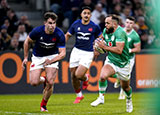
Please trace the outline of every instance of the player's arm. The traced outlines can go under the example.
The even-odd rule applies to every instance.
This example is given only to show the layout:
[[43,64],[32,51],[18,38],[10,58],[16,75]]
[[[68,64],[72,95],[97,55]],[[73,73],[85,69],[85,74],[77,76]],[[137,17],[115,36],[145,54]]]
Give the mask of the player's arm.
[[28,35],[26,39],[24,42],[24,59],[22,63],[22,67],[24,70],[24,64],[25,66],[28,60],[28,56],[29,48],[30,43],[34,42],[33,41]]
[[116,42],[116,46],[112,47],[110,47],[106,45],[105,44],[102,40],[98,40],[97,43],[98,44],[100,48],[102,48],[107,51],[118,54],[122,54],[123,49],[125,44],[124,42]]
[[134,48],[133,48],[128,51],[131,53],[139,53],[141,50],[141,43],[136,43],[138,44],[134,44]]
[[50,60],[48,59],[46,59],[44,64],[42,65],[44,66],[49,65],[58,61],[62,60],[66,55],[66,48],[65,47],[63,48],[59,48],[59,54],[57,56]]
[[72,35],[68,32],[65,34],[65,40],[67,43],[68,40]]

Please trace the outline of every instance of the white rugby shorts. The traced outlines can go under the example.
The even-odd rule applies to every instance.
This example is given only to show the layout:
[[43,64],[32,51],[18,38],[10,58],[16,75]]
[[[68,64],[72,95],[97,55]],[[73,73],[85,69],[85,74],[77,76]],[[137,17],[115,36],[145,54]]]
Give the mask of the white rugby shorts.
[[69,60],[70,64],[69,67],[72,68],[76,67],[80,65],[82,65],[86,67],[87,68],[89,68],[93,59],[94,53],[92,52],[81,50],[74,47],[70,55],[70,62]]
[[47,58],[48,59],[51,60],[52,59],[58,55],[59,54],[56,54],[47,56],[39,57],[32,55],[31,62],[32,60],[32,62],[30,66],[30,71],[37,69],[44,69],[46,67],[51,67],[59,69],[58,68],[58,62],[53,63],[44,67],[43,64]]
[[108,56],[105,61],[104,65],[108,65],[107,64],[111,66],[115,71],[117,75],[117,79],[118,78],[122,80],[127,81],[130,79],[131,75],[131,65],[129,62],[125,67],[121,68],[115,65],[109,61]]

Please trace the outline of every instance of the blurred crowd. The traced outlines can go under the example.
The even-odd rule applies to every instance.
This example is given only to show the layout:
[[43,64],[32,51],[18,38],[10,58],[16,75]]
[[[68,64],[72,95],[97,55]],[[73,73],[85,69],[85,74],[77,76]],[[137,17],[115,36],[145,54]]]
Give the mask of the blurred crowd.
[[[138,33],[141,39],[141,43],[142,43],[141,47],[142,49],[155,48],[160,48],[160,34],[155,26],[153,26],[157,24],[157,20],[156,22],[157,17],[156,12],[153,12],[154,0],[101,0],[50,0],[50,5],[49,9],[57,14],[58,16],[57,26],[61,28],[65,28],[64,27],[68,29],[69,27],[75,20],[80,18],[80,9],[84,6],[88,6],[92,8],[92,15],[91,20],[93,21],[100,26],[102,30],[103,30],[105,26],[104,21],[105,17],[109,14],[114,14],[112,13],[119,15],[120,19],[121,19],[120,24],[123,28],[124,27],[124,23],[127,16],[134,16],[136,20],[135,28],[134,28]],[[0,0],[0,51],[8,50],[12,50],[17,51],[23,50],[23,43],[29,33],[33,28],[33,27],[30,23],[27,16],[25,15],[22,16],[18,18],[16,14],[13,9],[10,8],[8,3],[7,0]]]

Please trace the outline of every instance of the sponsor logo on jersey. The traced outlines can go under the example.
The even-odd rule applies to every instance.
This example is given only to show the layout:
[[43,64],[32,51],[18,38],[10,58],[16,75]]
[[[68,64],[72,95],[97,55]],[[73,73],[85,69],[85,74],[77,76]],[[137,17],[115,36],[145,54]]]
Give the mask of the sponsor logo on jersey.
[[43,48],[49,49],[54,47],[55,45],[55,43],[50,43],[40,42],[40,46]]
[[77,32],[78,35],[77,36],[78,39],[89,40],[89,37],[88,36],[92,34],[90,33]]

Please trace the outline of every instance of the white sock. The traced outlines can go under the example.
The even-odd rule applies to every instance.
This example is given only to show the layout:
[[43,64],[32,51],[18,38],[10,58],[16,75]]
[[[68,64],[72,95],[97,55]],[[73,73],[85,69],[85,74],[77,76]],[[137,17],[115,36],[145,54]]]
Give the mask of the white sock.
[[99,92],[99,97],[104,98],[104,94],[100,93]]
[[86,82],[89,78],[85,75],[86,76],[86,80],[85,80]]
[[45,82],[45,78],[42,76],[40,76],[40,82]]
[[76,93],[77,97],[82,97],[83,96],[81,91],[78,93]]

